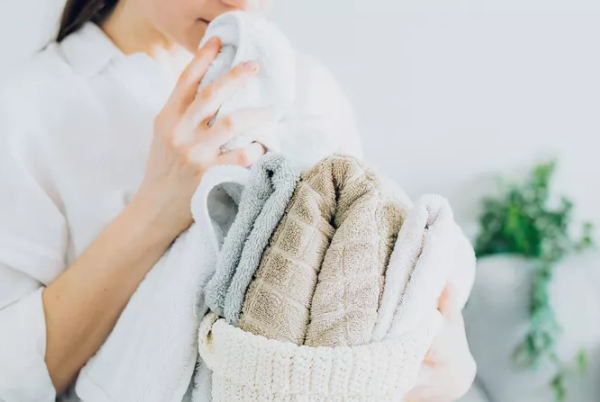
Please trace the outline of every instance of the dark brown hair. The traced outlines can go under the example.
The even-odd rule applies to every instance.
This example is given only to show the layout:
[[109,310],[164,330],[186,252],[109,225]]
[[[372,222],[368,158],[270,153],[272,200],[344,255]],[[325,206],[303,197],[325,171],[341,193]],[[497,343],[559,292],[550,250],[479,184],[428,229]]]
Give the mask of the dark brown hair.
[[118,0],[68,0],[63,12],[61,23],[57,39],[59,43],[70,34],[78,30],[89,21],[100,23],[112,10],[118,2]]

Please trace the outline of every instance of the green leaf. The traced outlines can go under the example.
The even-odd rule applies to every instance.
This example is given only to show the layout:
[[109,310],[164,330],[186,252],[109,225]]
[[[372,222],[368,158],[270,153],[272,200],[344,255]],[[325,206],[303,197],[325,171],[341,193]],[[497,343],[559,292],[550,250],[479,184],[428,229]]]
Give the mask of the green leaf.
[[588,363],[587,356],[584,350],[580,350],[576,357],[576,359],[578,371],[581,375],[585,374],[588,368]]
[[[475,250],[478,258],[498,254],[510,254],[522,256],[535,262],[534,267],[529,273],[530,279],[529,312],[530,316],[529,327],[523,339],[514,350],[512,359],[520,369],[535,370],[542,362],[547,360],[557,365],[558,371],[550,384],[558,402],[563,401],[566,396],[566,378],[569,371],[564,368],[556,352],[556,346],[560,338],[562,330],[553,309],[549,292],[556,264],[573,253],[593,247],[595,243],[593,237],[594,227],[590,222],[583,225],[581,237],[577,239],[572,238],[569,231],[573,219],[574,203],[568,198],[562,195],[560,204],[556,207],[550,206],[551,181],[557,165],[555,160],[534,166],[527,178],[521,182],[514,182],[498,179],[498,194],[493,197],[487,197],[482,202],[483,211],[479,218],[480,231],[475,242]],[[577,356],[577,372],[583,372],[586,366],[585,353]]]
[[556,402],[563,402],[566,400],[566,396],[567,392],[566,393],[565,378],[565,374],[559,371],[551,381],[550,386],[554,393]]

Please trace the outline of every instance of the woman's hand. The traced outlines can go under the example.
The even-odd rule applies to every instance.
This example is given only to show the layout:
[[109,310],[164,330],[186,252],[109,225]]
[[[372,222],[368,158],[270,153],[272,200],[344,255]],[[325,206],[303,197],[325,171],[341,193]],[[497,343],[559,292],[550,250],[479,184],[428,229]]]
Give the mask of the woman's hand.
[[466,335],[463,317],[454,289],[448,285],[441,298],[439,308],[444,320],[444,328],[435,340],[422,365],[416,387],[406,397],[407,402],[454,402],[468,392],[476,375],[476,363],[470,352]]
[[219,119],[213,125],[211,121],[223,103],[257,74],[259,67],[254,61],[240,65],[214,83],[208,86],[196,97],[197,90],[203,77],[220,50],[220,43],[218,39],[212,39],[202,48],[181,76],[177,85],[166,105],[156,118],[154,138],[144,181],[134,201],[144,209],[154,224],[166,230],[174,238],[192,223],[190,208],[191,199],[203,175],[210,167],[221,164],[250,166],[265,153],[261,144],[253,144],[243,149],[221,154],[220,147],[237,135],[265,124],[269,118],[267,111],[261,109],[241,111]]

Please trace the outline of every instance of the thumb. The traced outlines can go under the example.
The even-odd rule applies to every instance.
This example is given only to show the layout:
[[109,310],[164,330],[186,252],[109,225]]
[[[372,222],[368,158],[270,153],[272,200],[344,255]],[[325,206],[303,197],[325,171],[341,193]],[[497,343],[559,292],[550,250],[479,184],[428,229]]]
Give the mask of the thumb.
[[462,315],[459,298],[458,297],[456,288],[452,283],[448,283],[445,288],[440,298],[439,305],[439,310],[442,315],[446,320],[450,321],[454,321],[458,317],[462,318]]

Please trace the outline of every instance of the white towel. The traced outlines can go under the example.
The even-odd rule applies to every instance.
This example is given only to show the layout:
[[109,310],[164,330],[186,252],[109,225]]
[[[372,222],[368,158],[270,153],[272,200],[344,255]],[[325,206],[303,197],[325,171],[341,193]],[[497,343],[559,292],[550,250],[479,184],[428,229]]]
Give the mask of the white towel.
[[423,196],[408,213],[399,234],[387,268],[384,291],[372,340],[376,342],[386,339],[395,339],[421,326],[426,322],[432,323],[436,321],[441,325],[441,316],[438,309],[439,299],[446,285],[451,282],[456,286],[462,308],[467,301],[473,282],[473,276],[469,273],[474,272],[475,258],[473,249],[460,228],[453,219],[453,213],[447,201],[438,195]]
[[238,187],[247,183],[249,173],[245,168],[230,166],[220,166],[207,171],[192,201],[192,211],[195,222],[190,229],[181,235],[146,277],[128,304],[111,334],[95,356],[84,367],[77,382],[76,391],[79,397],[86,402],[181,402],[191,381],[197,359],[197,331],[201,320],[206,312],[202,298],[202,292],[216,265],[219,242],[235,217],[236,186],[222,183],[237,183]]
[[220,37],[222,45],[221,51],[207,72],[199,88],[199,92],[236,66],[247,61],[259,61],[260,71],[256,77],[224,103],[218,113],[217,118],[245,109],[268,108],[273,114],[274,118],[271,125],[252,132],[245,133],[234,139],[223,147],[224,152],[245,146],[255,141],[260,142],[270,150],[279,151],[279,140],[285,127],[281,122],[289,112],[294,103],[296,94],[296,56],[293,48],[286,37],[275,24],[255,13],[240,11],[233,11],[221,15],[212,21],[200,45],[201,47],[212,37]]

